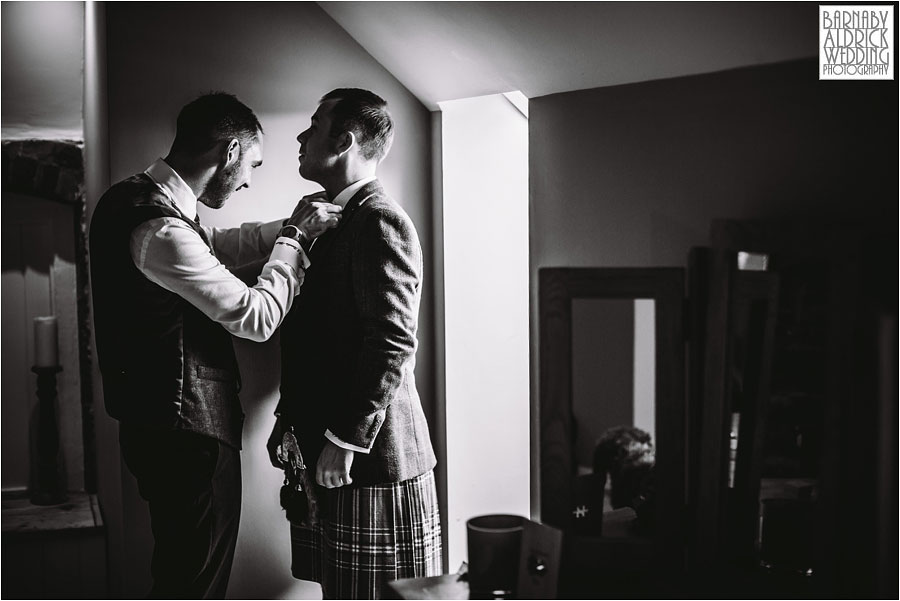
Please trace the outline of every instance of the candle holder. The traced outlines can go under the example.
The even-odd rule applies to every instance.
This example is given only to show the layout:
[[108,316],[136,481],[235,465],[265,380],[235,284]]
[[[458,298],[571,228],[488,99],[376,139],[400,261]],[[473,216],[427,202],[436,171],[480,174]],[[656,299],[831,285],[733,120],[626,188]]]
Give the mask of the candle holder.
[[56,412],[57,398],[57,374],[62,371],[62,366],[55,366],[33,366],[32,371],[37,374],[37,393],[39,401],[39,419],[37,433],[37,459],[35,479],[30,498],[34,505],[56,505],[67,501],[66,489],[62,482],[59,463],[59,437]]

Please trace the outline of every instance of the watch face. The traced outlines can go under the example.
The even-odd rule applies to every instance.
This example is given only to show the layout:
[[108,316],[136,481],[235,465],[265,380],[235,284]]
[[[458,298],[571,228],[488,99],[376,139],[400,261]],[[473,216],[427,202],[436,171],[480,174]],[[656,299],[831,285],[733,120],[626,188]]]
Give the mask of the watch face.
[[283,227],[279,236],[291,238],[296,240],[300,238],[301,234],[300,229],[296,226],[292,225],[288,225]]

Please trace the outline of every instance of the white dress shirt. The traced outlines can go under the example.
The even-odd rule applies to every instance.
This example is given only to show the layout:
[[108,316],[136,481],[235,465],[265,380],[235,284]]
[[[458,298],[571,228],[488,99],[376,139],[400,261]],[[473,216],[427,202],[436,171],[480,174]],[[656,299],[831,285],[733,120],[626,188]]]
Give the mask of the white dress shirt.
[[338,205],[343,209],[359,189],[378,178],[374,175],[362,179],[348,186],[336,196],[332,203]]
[[[377,179],[377,176],[370,176],[352,184],[339,193],[332,202],[338,205],[343,209],[356,192],[368,183]],[[343,441],[333,434],[330,430],[326,430],[325,437],[336,445],[344,449],[365,454],[369,453],[370,449],[351,444]]]
[[[294,257],[285,256],[266,262],[255,285],[248,286],[225,267],[237,267],[269,256],[282,226],[282,221],[267,223],[246,223],[237,228],[223,229],[202,227],[213,247],[213,253],[197,232],[181,219],[163,216],[143,223],[132,232],[130,250],[135,266],[151,281],[183,298],[235,336],[256,341],[264,341],[270,338],[288,312],[301,285],[309,262],[302,250]],[[197,197],[183,179],[160,158],[145,171],[179,212],[192,222],[197,214]]]

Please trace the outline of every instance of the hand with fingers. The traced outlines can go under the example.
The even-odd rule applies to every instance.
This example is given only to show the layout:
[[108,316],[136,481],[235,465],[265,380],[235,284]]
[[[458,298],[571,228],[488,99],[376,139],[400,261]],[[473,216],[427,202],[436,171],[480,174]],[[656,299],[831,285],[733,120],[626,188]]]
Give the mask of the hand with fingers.
[[354,451],[342,448],[327,440],[317,462],[316,477],[317,483],[326,488],[336,488],[348,485],[352,483],[350,472],[354,457]]
[[285,225],[291,225],[296,227],[310,240],[314,239],[330,228],[336,227],[339,223],[342,209],[339,205],[329,202],[324,191],[302,197]]

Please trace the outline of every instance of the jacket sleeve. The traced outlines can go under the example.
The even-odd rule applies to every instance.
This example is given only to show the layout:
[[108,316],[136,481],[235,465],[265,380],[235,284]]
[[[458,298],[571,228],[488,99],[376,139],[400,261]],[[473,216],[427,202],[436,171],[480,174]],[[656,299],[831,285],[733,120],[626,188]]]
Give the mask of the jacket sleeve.
[[417,343],[416,333],[422,281],[422,253],[415,227],[406,215],[396,211],[377,209],[366,214],[352,251],[351,272],[354,298],[363,333],[362,347],[352,376],[351,397],[344,403],[348,410],[335,417],[329,429],[339,440],[370,450],[385,418],[385,412],[403,382],[403,374],[414,366]]

